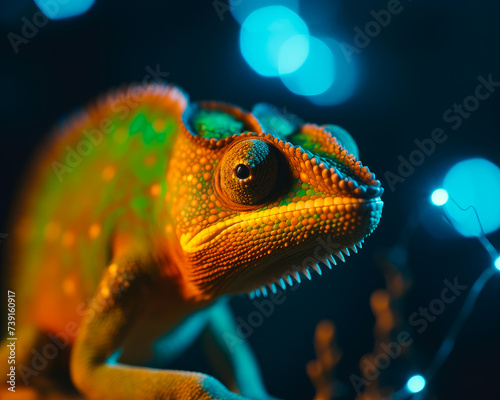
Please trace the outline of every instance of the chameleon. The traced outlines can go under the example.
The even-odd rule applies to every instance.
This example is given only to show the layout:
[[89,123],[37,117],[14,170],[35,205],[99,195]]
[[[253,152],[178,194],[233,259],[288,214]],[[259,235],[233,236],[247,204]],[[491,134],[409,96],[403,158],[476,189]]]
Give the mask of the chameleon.
[[[235,399],[270,399],[248,343],[240,340],[230,352],[220,336],[237,329],[227,302],[228,296],[247,293],[252,297],[266,297],[332,267],[352,250],[356,252],[379,223],[383,207],[381,182],[357,158],[358,150],[354,139],[340,126],[307,123],[266,103],[259,103],[249,112],[231,104],[217,101],[191,102],[185,92],[173,84],[159,83],[147,85],[132,85],[111,92],[62,121],[31,166],[16,206],[9,252],[8,289],[16,294],[16,360],[17,392],[26,385],[43,395],[54,389],[45,379],[69,378],[70,389],[89,399]],[[207,374],[164,369],[167,361],[177,356],[205,331],[213,341],[217,360],[226,360],[224,368],[229,371],[224,382]],[[2,360],[7,345],[2,344]]]

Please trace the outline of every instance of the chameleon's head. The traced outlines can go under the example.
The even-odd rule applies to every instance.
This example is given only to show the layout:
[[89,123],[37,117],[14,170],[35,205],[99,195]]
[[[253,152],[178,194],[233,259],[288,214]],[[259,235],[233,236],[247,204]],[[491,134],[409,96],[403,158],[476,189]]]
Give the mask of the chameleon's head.
[[284,287],[311,275],[312,270],[320,271],[322,264],[330,267],[351,250],[356,252],[366,236],[370,235],[379,222],[383,204],[380,198],[383,190],[373,174],[356,159],[357,146],[348,133],[339,127],[304,124],[294,115],[281,115],[271,106],[260,104],[250,113],[224,103],[204,102],[189,106],[183,115],[183,130],[173,150],[168,179],[173,185],[167,197],[184,261],[182,274],[194,292],[205,297],[245,292],[259,295],[280,285]]

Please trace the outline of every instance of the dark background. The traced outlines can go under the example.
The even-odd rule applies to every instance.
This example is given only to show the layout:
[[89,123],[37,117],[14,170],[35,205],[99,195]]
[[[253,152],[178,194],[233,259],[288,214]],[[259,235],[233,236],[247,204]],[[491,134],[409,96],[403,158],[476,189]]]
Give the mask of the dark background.
[[[360,67],[356,92],[340,106],[319,107],[287,90],[278,79],[260,77],[244,61],[239,50],[239,25],[227,11],[222,22],[211,1],[164,2],[149,0],[133,1],[99,0],[84,16],[49,22],[15,54],[6,36],[10,32],[21,33],[23,15],[30,19],[38,9],[30,1],[18,0],[0,5],[0,61],[1,163],[0,232],[9,233],[7,219],[20,176],[53,125],[62,117],[111,88],[143,79],[147,65],[169,73],[168,79],[188,92],[193,100],[216,99],[234,103],[248,109],[257,102],[267,101],[316,123],[335,123],[347,129],[357,139],[363,163],[376,172],[386,188],[384,214],[379,227],[360,252],[343,265],[293,292],[285,291],[287,300],[250,337],[271,395],[288,399],[308,399],[314,394],[305,372],[306,362],[314,358],[312,342],[315,324],[322,318],[332,319],[337,326],[338,343],[344,355],[336,373],[348,390],[347,398],[354,397],[349,375],[358,373],[359,358],[372,350],[374,318],[368,305],[371,292],[386,285],[377,264],[398,241],[410,215],[417,219],[428,206],[428,195],[440,184],[448,168],[461,159],[480,156],[500,165],[500,93],[493,93],[456,131],[443,121],[442,112],[474,92],[479,74],[500,81],[500,1],[404,1],[404,10],[359,54],[353,56]],[[430,386],[430,396],[440,399],[499,399],[500,277],[494,277],[485,289],[459,337],[455,350]],[[442,230],[435,236],[421,226],[441,218],[439,209],[425,213],[406,246],[413,283],[403,304],[407,316],[439,296],[445,279],[454,280],[470,287],[480,272],[491,265],[487,254],[477,241]],[[369,12],[387,7],[387,1],[301,1],[301,13],[313,33],[327,33],[342,42],[352,43],[355,25],[362,27],[372,19]],[[411,374],[424,371],[456,316],[465,296],[458,298],[423,334],[414,333],[413,356],[405,362],[392,364],[387,376],[394,388],[402,387]],[[399,154],[406,158],[415,147],[414,140],[428,138],[437,127],[443,128],[449,137],[404,183],[397,184],[394,192],[387,189],[384,171],[397,172]],[[245,318],[255,308],[245,296],[232,301],[236,314]],[[208,366],[196,359],[196,347],[177,366],[207,370]],[[500,234],[490,235],[490,240],[498,246]]]

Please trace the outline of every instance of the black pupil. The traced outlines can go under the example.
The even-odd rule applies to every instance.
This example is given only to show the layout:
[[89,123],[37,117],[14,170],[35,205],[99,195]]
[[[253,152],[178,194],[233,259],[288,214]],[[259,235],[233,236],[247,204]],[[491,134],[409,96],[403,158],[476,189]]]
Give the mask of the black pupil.
[[235,170],[236,176],[240,179],[245,179],[249,177],[250,175],[250,170],[248,166],[241,164],[240,164],[236,166]]

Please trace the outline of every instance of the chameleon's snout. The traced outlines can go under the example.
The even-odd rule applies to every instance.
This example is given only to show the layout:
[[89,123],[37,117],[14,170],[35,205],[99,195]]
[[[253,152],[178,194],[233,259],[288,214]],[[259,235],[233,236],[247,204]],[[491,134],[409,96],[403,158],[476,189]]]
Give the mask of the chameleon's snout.
[[314,188],[316,192],[321,192],[336,197],[342,197],[364,199],[368,200],[380,197],[384,191],[380,181],[376,179],[374,174],[356,158],[356,156],[343,147],[340,141],[332,134],[327,126],[319,127],[313,124],[304,124],[300,132],[291,136],[288,140],[292,143],[274,140],[276,144],[289,160],[294,177],[303,183]]

